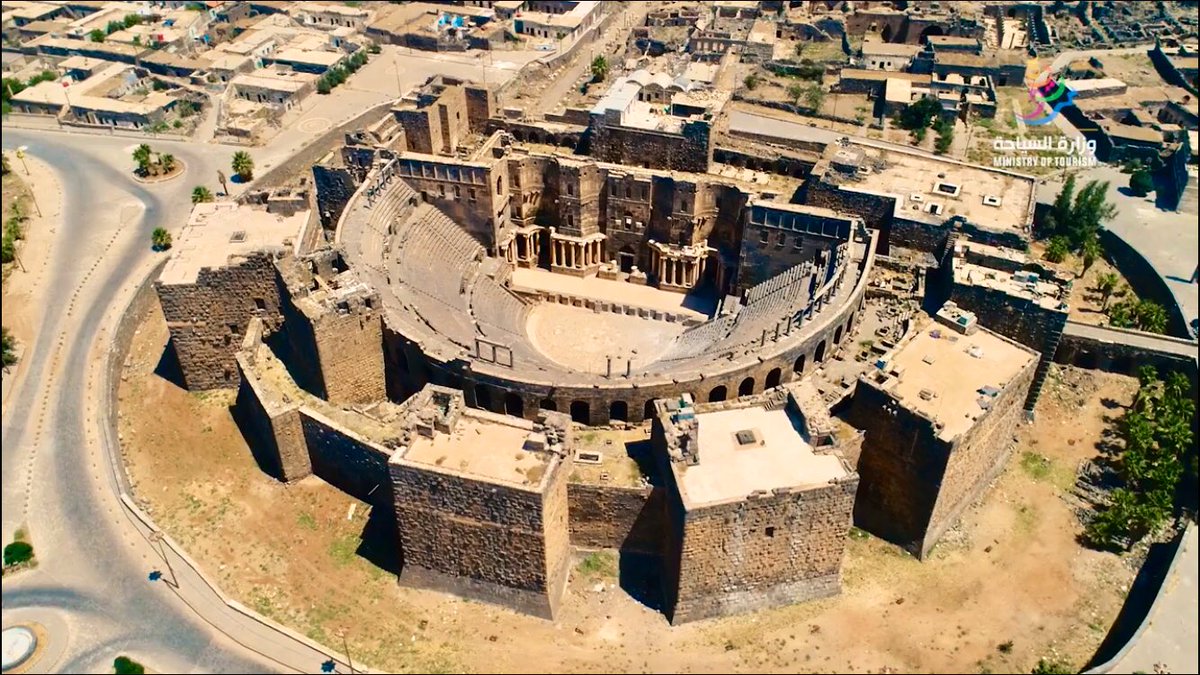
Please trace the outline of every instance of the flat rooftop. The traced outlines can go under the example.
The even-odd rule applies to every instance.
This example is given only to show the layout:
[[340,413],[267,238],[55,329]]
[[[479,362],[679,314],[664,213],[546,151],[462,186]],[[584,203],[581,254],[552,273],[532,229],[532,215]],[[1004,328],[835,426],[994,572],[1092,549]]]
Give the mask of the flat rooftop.
[[[839,456],[831,454],[816,454],[799,432],[800,425],[786,409],[768,410],[759,406],[720,411],[697,413],[697,439],[700,462],[694,466],[672,461],[672,472],[689,509],[706,504],[742,499],[757,490],[825,486],[830,480],[848,476],[849,472]],[[735,435],[746,430],[754,431],[755,440],[752,444],[740,445]]]
[[450,434],[436,433],[433,438],[418,435],[402,456],[409,463],[461,474],[490,482],[500,482],[529,487],[539,485],[554,455],[549,452],[526,450],[523,445],[533,430],[533,422],[479,410],[469,409],[464,411]]
[[[966,262],[960,259],[954,262],[954,280],[956,284],[985,287],[1002,292],[1012,297],[1035,301],[1040,306],[1046,309],[1057,309],[1066,312],[1065,299],[1060,297],[1062,290],[1058,285],[1041,279],[1035,282],[1018,280],[1014,274]],[[977,250],[973,244],[971,250]]]
[[308,221],[309,210],[300,211],[289,217],[269,213],[265,210],[231,202],[209,202],[195,205],[188,222],[174,239],[173,252],[158,280],[167,285],[194,283],[203,267],[215,268],[225,266],[231,257],[243,256],[259,250],[283,247],[285,239],[299,241],[302,229]]
[[[847,187],[878,193],[894,194],[898,196],[896,213],[897,217],[927,215],[943,220],[959,214],[974,225],[993,230],[1023,231],[1031,222],[1036,182],[1034,178],[926,156],[862,145],[855,145],[863,150],[867,160],[863,165],[870,165],[870,159],[883,160],[884,169],[872,169],[861,181],[843,184]],[[936,216],[928,210],[930,204],[942,205]]]
[[[902,402],[904,406],[943,424],[939,437],[949,441],[970,429],[976,421],[987,412],[979,401],[992,399],[980,391],[985,387],[1004,388],[1028,365],[1038,359],[1038,354],[982,328],[967,337],[939,324],[928,322],[910,340],[899,345],[888,363],[889,371],[900,373],[878,385]],[[867,379],[875,379],[875,375],[868,374]]]

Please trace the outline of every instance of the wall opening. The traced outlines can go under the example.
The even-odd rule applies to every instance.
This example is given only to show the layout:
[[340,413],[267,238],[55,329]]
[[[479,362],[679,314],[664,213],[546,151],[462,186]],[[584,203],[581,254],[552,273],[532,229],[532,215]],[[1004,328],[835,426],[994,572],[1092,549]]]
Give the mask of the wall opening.
[[802,354],[796,360],[793,367],[794,373],[799,374],[803,374],[805,368],[806,362],[806,356]]
[[840,344],[842,338],[843,330],[841,326],[838,326],[836,330],[835,329],[834,342],[836,344]]
[[725,401],[727,397],[727,388],[723,385],[718,385],[709,392],[708,401],[711,402],[718,402]]
[[781,382],[781,368],[775,368],[768,373],[765,384],[765,388],[770,389],[779,386]]
[[557,404],[553,399],[547,398],[540,401],[539,407],[544,410],[555,412],[557,412]]
[[826,341],[822,340],[819,344],[816,351],[814,355],[814,362],[820,363],[824,360],[826,347]]
[[611,403],[609,415],[610,421],[619,421],[624,422],[628,421],[628,406],[626,402],[618,400]]
[[476,406],[482,409],[490,410],[492,402],[491,399],[491,394],[486,385],[480,384],[476,384],[474,387]]
[[754,393],[755,381],[752,377],[746,377],[740,384],[738,390],[738,396],[747,396]]
[[643,419],[652,419],[655,415],[654,399],[650,399],[645,402],[643,412]]
[[573,421],[582,424],[590,424],[590,405],[586,402],[577,400],[572,402],[570,406],[570,414]]
[[505,394],[504,401],[505,413],[512,416],[523,417],[523,401],[521,397],[514,393],[510,392]]

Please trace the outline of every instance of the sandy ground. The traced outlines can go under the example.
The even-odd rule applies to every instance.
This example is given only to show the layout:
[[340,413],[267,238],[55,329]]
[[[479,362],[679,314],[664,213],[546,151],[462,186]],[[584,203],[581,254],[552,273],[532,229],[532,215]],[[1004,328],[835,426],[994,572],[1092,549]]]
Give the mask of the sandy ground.
[[612,356],[614,373],[623,375],[627,360],[637,369],[654,361],[671,345],[672,339],[686,330],[682,324],[609,313],[597,313],[592,310],[553,303],[540,303],[531,310],[526,325],[532,344],[546,356],[557,363],[585,372],[605,374],[607,367],[607,357]]
[[[33,341],[43,300],[42,288],[54,236],[61,215],[62,193],[55,173],[44,163],[27,155],[24,159],[24,165],[14,156],[10,157],[11,174],[4,177],[2,207],[5,220],[10,213],[10,204],[20,195],[31,189],[37,206],[26,196],[21,199],[22,207],[30,218],[23,223],[24,239],[18,246],[19,264],[15,263],[5,266],[2,296],[3,312],[3,324],[17,340],[17,355]],[[5,374],[5,396],[10,384],[7,380],[14,372]]]
[[578,565],[557,623],[517,615],[502,608],[399,587],[392,572],[367,560],[392,545],[361,546],[367,508],[313,477],[292,485],[277,484],[258,469],[230,417],[231,394],[190,394],[154,374],[168,333],[156,307],[137,335],[121,390],[121,434],[137,496],[156,520],[192,553],[230,594],[251,607],[320,641],[336,645],[336,631],[344,627],[354,661],[404,672],[814,672],[1027,672],[1039,658],[1051,656],[1079,667],[1088,659],[1115,617],[1133,575],[1127,562],[1113,555],[1080,549],[1069,490],[1078,463],[1096,454],[1094,446],[1109,417],[1130,400],[1135,384],[1131,378],[1071,369],[1052,371],[1034,424],[1020,429],[1014,458],[980,505],[973,506],[924,563],[864,534],[852,532],[844,567],[844,593],[838,598],[671,629],[662,614],[640,603],[616,585],[612,561]]

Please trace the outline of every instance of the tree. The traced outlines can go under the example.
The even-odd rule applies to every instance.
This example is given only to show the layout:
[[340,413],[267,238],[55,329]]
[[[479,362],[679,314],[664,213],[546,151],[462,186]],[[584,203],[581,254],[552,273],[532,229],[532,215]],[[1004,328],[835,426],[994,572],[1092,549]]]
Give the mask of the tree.
[[1056,237],[1049,242],[1043,258],[1053,263],[1062,263],[1070,253],[1069,241],[1064,237]]
[[1071,250],[1077,250],[1089,239],[1098,235],[1103,223],[1113,218],[1116,213],[1115,206],[1107,200],[1108,182],[1092,181],[1075,193],[1075,178],[1071,175],[1067,180],[1043,222],[1042,230],[1044,236],[1063,236],[1067,238]]
[[744,84],[748,90],[754,90],[760,82],[760,76],[756,73],[749,73],[744,79]]
[[132,154],[133,159],[137,165],[137,174],[144,176],[149,175],[152,156],[152,150],[148,144],[139,144]]
[[239,150],[233,154],[231,167],[234,172],[242,182],[252,180],[254,163],[248,152]]
[[169,249],[172,244],[172,235],[165,228],[159,227],[152,232],[152,248],[157,251],[161,251]]
[[1065,664],[1053,660],[1049,660],[1042,658],[1031,671],[1034,675],[1069,675],[1078,671]]
[[825,99],[825,92],[823,86],[819,83],[813,83],[805,88],[802,97],[805,102],[806,106],[815,112],[819,111]]
[[1138,328],[1144,331],[1165,334],[1168,320],[1166,312],[1163,306],[1150,300],[1139,300],[1135,311]]
[[1102,297],[1102,310],[1106,310],[1110,299],[1116,289],[1119,282],[1119,277],[1115,272],[1101,273],[1097,279],[1096,288],[1100,293]]
[[114,661],[113,666],[114,672],[118,675],[141,675],[146,671],[143,665],[125,656],[118,656]]
[[609,67],[607,60],[602,54],[594,58],[590,65],[593,82],[600,82],[604,80],[607,75]]
[[797,59],[801,59],[808,45],[806,41],[802,40],[798,40],[795,45],[794,49],[794,53]]
[[1065,227],[1072,217],[1073,199],[1076,187],[1076,176],[1072,174],[1067,177],[1050,210],[1044,220],[1044,227],[1045,233],[1052,235]]
[[1082,269],[1080,276],[1084,276],[1100,256],[1102,252],[1098,237],[1094,235],[1084,241],[1081,246],[1082,259]]
[[167,153],[159,154],[159,162],[162,168],[165,173],[170,173],[176,167],[176,158],[171,154]]
[[331,93],[332,87],[329,82],[327,78],[323,77],[317,81],[316,89],[318,94],[325,95]]
[[933,127],[938,136],[935,145],[935,154],[946,154],[951,148],[953,141],[954,127],[953,123],[939,117],[934,123]]
[[104,29],[97,28],[89,32],[89,39],[93,42],[100,43],[104,42],[104,41],[107,36],[107,34]]
[[1155,190],[1152,174],[1144,169],[1137,169],[1131,175],[1129,181],[1129,187],[1132,193],[1139,197],[1144,197]]
[[787,95],[792,102],[797,105],[804,94],[804,86],[798,83],[791,83],[786,90]]
[[210,190],[205,186],[199,185],[194,187],[191,198],[193,204],[205,203],[214,201],[214,197]]
[[14,541],[3,548],[3,562],[5,567],[8,567],[25,563],[33,559],[33,548],[31,544],[23,541]]
[[217,172],[218,176],[218,180],[222,187],[222,192],[225,196],[229,195],[227,184],[227,180],[225,175],[222,171],[218,170]]
[[923,97],[917,101],[911,103],[901,110],[897,118],[898,123],[903,128],[915,132],[922,131],[929,126],[933,119],[941,114],[941,104],[934,98]]
[[7,328],[8,327],[0,327],[0,357],[2,357],[2,366],[6,368],[13,365],[17,362],[17,357],[15,352],[16,346],[15,340]]
[[9,163],[7,154],[0,154],[0,163],[2,163],[2,170],[0,170],[0,175],[7,175],[12,172]]

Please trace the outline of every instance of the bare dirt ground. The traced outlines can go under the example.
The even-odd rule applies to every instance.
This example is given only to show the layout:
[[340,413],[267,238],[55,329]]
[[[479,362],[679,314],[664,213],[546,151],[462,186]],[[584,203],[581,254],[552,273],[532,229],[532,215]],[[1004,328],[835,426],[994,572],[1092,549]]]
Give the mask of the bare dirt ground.
[[229,414],[230,394],[189,394],[154,373],[168,334],[156,307],[136,337],[121,389],[121,438],[138,499],[235,599],[320,641],[337,646],[336,631],[344,627],[354,661],[401,672],[897,672],[1027,672],[1039,658],[1050,656],[1079,667],[1088,659],[1114,619],[1134,573],[1115,555],[1081,549],[1074,540],[1080,530],[1069,493],[1078,462],[1093,456],[1106,417],[1131,399],[1135,384],[1131,378],[1071,369],[1053,371],[1033,425],[1021,428],[1012,462],[980,505],[973,506],[924,563],[857,531],[850,536],[841,597],[733,618],[670,628],[663,616],[617,588],[613,555],[584,558],[575,570],[557,623],[521,616],[497,607],[399,587],[392,572],[368,562],[359,543],[367,520],[366,507],[315,478],[282,486],[259,470]]
[[[1104,309],[1104,298],[1097,288],[1098,278],[1107,273],[1116,273],[1118,280],[1117,288],[1108,300],[1109,306],[1127,298],[1136,298],[1136,294],[1132,290],[1128,281],[1116,267],[1101,257],[1081,276],[1075,276],[1068,299],[1071,320],[1092,325],[1108,325],[1109,321]],[[1033,241],[1030,245],[1029,252],[1030,258],[1040,264],[1056,268],[1072,275],[1077,275],[1082,269],[1082,259],[1076,255],[1069,255],[1062,263],[1054,264],[1044,260],[1047,241]]]

